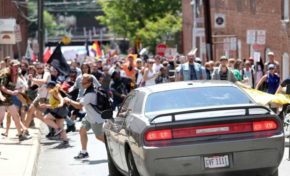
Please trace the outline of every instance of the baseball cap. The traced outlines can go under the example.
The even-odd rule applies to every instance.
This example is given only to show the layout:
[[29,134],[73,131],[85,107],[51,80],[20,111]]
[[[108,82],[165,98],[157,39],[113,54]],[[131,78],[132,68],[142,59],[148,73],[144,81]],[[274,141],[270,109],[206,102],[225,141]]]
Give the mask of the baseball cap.
[[55,87],[56,86],[56,82],[54,81],[50,81],[47,83],[47,87]]
[[273,64],[269,64],[268,67],[268,69],[274,69],[276,66]]
[[267,55],[271,55],[274,56],[274,52],[271,52],[271,51],[267,53]]
[[220,59],[221,60],[227,60],[229,59],[225,56],[221,56]]
[[10,61],[10,65],[13,66],[20,65],[20,62],[18,60],[14,59]]
[[197,57],[195,58],[195,62],[199,63],[203,63],[202,62],[201,58]]
[[141,58],[137,58],[136,61],[137,62],[142,62],[142,59]]

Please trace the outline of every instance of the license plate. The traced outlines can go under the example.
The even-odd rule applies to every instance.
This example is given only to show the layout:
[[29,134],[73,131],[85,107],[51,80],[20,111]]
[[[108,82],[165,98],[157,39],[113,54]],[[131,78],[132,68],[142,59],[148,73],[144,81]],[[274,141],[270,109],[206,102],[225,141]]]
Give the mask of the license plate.
[[208,169],[215,168],[220,168],[229,167],[229,157],[228,155],[224,155],[222,156],[218,156],[204,157],[204,160],[205,168],[210,168]]

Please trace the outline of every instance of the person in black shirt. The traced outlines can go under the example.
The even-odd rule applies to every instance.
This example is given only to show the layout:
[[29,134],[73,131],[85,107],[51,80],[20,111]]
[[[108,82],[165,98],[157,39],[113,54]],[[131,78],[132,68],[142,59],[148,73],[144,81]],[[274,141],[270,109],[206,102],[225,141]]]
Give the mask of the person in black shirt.
[[128,93],[129,93],[128,88],[125,81],[124,80],[121,76],[119,71],[114,71],[112,75],[112,78],[110,86],[110,90],[111,90],[113,95],[113,99],[112,108],[115,109],[115,108],[120,106],[123,101]]
[[102,62],[97,62],[93,63],[93,64],[91,68],[91,73],[94,77],[95,75],[95,77],[99,82],[100,80],[103,76],[104,75],[102,71],[102,66],[100,69],[100,64],[102,64]]

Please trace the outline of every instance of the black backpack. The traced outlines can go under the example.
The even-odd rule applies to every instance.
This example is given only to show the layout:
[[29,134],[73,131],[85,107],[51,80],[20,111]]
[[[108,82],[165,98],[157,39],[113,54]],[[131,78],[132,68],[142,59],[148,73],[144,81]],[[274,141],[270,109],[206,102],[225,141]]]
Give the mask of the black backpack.
[[97,107],[99,111],[104,111],[110,109],[112,109],[112,101],[110,96],[106,90],[104,90],[101,86],[96,90],[97,98],[96,107]]
[[96,105],[92,104],[91,105],[97,113],[101,114],[101,117],[104,119],[109,119],[113,117],[112,100],[112,99],[108,93],[109,92],[105,91],[101,86],[96,89],[92,87],[87,89],[84,95],[87,93],[94,92],[96,93]]

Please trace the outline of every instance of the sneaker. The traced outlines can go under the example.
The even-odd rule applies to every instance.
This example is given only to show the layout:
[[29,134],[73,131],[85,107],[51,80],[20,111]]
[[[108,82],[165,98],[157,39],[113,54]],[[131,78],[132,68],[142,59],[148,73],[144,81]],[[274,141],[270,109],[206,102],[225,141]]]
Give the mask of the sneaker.
[[54,135],[55,136],[59,135],[63,130],[64,129],[60,128],[58,129],[57,129]]
[[22,132],[24,133],[23,134],[26,136],[30,136],[29,132],[30,131],[26,130]]
[[26,136],[21,134],[21,135],[18,136],[20,142],[21,141],[27,140],[30,139]]
[[8,134],[6,133],[1,133],[2,136],[7,137],[8,137]]
[[68,140],[64,140],[61,144],[63,147],[68,146],[69,146],[69,141]]
[[81,153],[81,152],[76,156],[73,158],[78,160],[79,159],[84,159],[89,157],[89,155],[86,151],[86,153]]
[[67,126],[66,133],[73,132],[77,131],[76,130],[76,129],[75,125],[70,125],[72,126]]
[[50,138],[54,136],[54,133],[50,132],[46,135],[46,138]]

